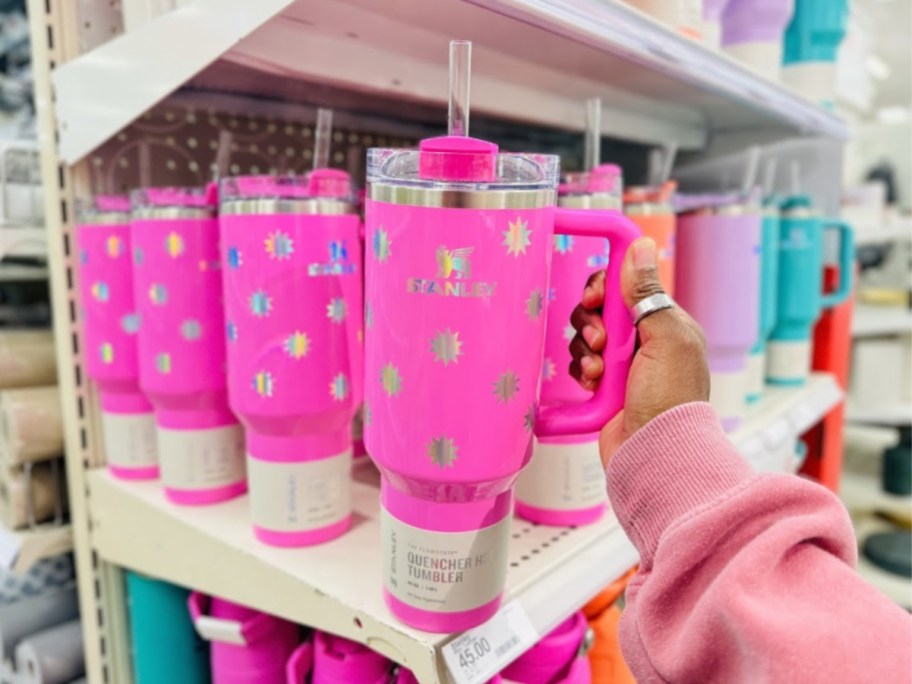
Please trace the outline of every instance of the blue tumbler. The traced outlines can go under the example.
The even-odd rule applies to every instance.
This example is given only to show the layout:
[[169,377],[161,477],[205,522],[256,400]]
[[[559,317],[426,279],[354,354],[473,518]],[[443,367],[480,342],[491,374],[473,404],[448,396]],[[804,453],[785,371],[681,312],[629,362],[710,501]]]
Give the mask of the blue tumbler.
[[161,684],[167,682],[179,682],[183,684],[209,684],[210,680],[208,644],[198,637],[187,611],[187,602],[189,591],[175,585],[132,572],[126,572],[127,593],[132,642],[132,659],[135,684]]
[[[768,382],[775,385],[797,386],[805,383],[810,371],[812,329],[824,309],[838,305],[847,299],[851,291],[854,253],[853,231],[849,225],[840,220],[822,218],[813,211],[810,198],[803,194],[787,198],[782,206],[779,233],[778,285],[776,299],[776,322],[767,349],[768,356],[766,370]],[[837,289],[829,294],[823,295],[823,254],[824,232],[826,228],[835,228],[840,232],[839,267],[840,280]]]
[[764,203],[761,230],[761,243],[759,325],[757,341],[750,351],[748,360],[747,403],[754,403],[760,399],[765,382],[766,358],[766,344],[775,326],[778,282],[779,240],[780,222],[778,200],[771,198]]
[[793,17],[785,33],[782,78],[784,82],[816,103],[832,107],[835,96],[836,58],[838,49],[845,35],[848,16],[848,0],[796,0]]

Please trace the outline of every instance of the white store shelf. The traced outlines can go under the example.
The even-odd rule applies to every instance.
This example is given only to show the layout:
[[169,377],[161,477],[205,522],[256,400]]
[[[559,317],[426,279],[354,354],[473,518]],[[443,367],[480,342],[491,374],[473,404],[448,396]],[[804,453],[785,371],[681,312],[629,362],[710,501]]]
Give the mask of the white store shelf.
[[70,525],[42,525],[30,530],[9,531],[0,523],[0,567],[6,567],[16,573],[24,573],[38,561],[42,559],[52,557],[71,550],[73,546],[72,531]]
[[899,427],[912,425],[912,403],[897,402],[888,404],[868,405],[863,406],[850,401],[847,405],[846,412],[846,420],[853,423]]
[[881,487],[880,476],[873,474],[843,470],[840,477],[839,497],[850,511],[881,512],[904,516],[912,516],[912,496],[904,496],[887,493]]
[[291,81],[298,79],[403,101],[444,104],[447,79],[447,42],[454,37],[473,40],[475,54],[471,105],[476,112],[571,130],[582,129],[584,100],[598,94],[604,99],[603,133],[651,144],[676,140],[683,150],[704,147],[714,132],[752,128],[779,137],[806,133],[846,140],[849,129],[837,115],[781,85],[757,75],[731,59],[679,35],[618,0],[383,0],[258,0],[195,0],[58,67],[53,74],[61,158],[72,164],[221,57]]
[[883,306],[858,304],[853,311],[852,334],[853,338],[894,335],[912,335],[912,310],[901,306]]
[[[192,508],[175,506],[165,500],[159,483],[123,483],[101,470],[91,472],[89,479],[94,546],[104,560],[234,600],[282,617],[358,640],[413,670],[420,681],[447,681],[439,649],[453,638],[412,629],[396,621],[383,602],[381,592],[381,546],[377,473],[370,464],[357,465],[353,492],[354,528],[341,538],[321,546],[302,549],[273,549],[256,541],[250,527],[247,497],[214,506]],[[598,524],[576,529],[553,528],[514,521],[505,601],[518,600],[538,633],[543,634],[638,562],[637,554],[612,515]]]
[[41,226],[0,226],[0,261],[6,257],[13,256],[35,258],[47,258],[47,240],[45,228]]
[[867,559],[861,551],[864,539],[871,534],[879,532],[897,530],[898,528],[885,521],[870,515],[863,515],[853,518],[853,524],[859,544],[859,555],[857,571],[861,577],[896,603],[907,609],[912,609],[912,579],[889,572],[879,567]]
[[737,431],[731,434],[730,438],[752,464],[764,471],[779,470],[778,464],[767,462],[770,457],[778,458],[784,448],[816,424],[842,400],[843,393],[831,374],[823,373],[813,373],[806,384],[800,387],[782,387],[766,385],[761,400],[749,407],[744,425]]
[[[421,681],[446,681],[441,650],[454,636],[429,634],[403,626],[388,611],[381,598],[378,475],[366,462],[356,467],[353,489],[354,527],[348,534],[328,544],[308,549],[278,549],[259,544],[251,533],[247,497],[211,507],[191,508],[175,506],[165,500],[159,483],[124,483],[100,469],[89,474],[93,546],[104,560],[187,586],[220,595],[280,616],[358,640],[414,670]],[[567,530],[514,521],[505,603],[517,599],[539,635],[546,632],[635,564],[637,554],[612,515],[597,525]],[[796,436],[818,421],[842,396],[830,375],[818,374],[804,388],[771,389],[751,413],[746,426],[731,438],[742,448],[766,448]]]

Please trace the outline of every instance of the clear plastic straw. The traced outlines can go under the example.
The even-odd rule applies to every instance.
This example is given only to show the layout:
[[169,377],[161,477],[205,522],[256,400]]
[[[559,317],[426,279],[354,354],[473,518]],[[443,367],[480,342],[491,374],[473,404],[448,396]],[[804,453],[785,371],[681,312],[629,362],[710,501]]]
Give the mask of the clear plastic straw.
[[771,197],[774,190],[775,177],[777,168],[777,159],[774,157],[770,157],[766,162],[764,170],[763,184],[763,192],[765,197]]
[[586,104],[586,129],[584,153],[584,158],[585,170],[590,171],[599,165],[601,158],[601,98],[589,98]]
[[796,195],[801,193],[800,168],[800,164],[797,160],[790,163],[790,175],[791,193]]
[[660,186],[664,185],[670,178],[678,150],[678,144],[676,140],[664,147],[664,153],[663,162],[657,185]]
[[150,145],[147,140],[142,140],[138,146],[138,165],[139,183],[141,188],[146,188],[151,187],[152,183],[151,160],[151,150]]
[[470,105],[471,41],[454,40],[450,42],[449,85],[448,136],[469,136]]
[[330,147],[332,135],[332,126],[333,112],[331,109],[319,108],[317,112],[317,120],[315,130],[315,146],[313,158],[313,170],[329,167],[330,153]]
[[230,162],[233,137],[231,133],[226,130],[222,130],[219,135],[219,140],[215,158],[211,168],[212,170],[213,180],[217,181],[226,175],[228,171]]
[[747,160],[741,189],[742,193],[747,194],[755,187],[759,168],[759,164],[761,151],[760,147],[755,145],[750,147],[747,152]]

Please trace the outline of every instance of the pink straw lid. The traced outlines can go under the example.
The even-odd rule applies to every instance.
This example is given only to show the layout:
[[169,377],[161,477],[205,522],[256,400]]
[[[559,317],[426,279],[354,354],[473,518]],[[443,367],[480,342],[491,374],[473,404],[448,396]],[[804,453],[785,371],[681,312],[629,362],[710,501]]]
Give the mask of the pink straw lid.
[[214,208],[217,204],[217,186],[213,183],[200,187],[154,187],[138,189],[132,192],[130,198],[133,207],[178,207],[201,208]]

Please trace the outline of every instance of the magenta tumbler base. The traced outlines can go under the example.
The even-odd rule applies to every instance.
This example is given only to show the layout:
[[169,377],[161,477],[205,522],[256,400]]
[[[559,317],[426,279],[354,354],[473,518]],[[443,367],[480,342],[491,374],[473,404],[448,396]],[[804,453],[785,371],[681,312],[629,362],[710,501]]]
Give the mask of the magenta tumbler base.
[[483,623],[489,619],[497,612],[502,600],[502,596],[497,597],[488,603],[474,609],[456,612],[441,613],[428,611],[412,607],[397,599],[384,588],[384,600],[394,615],[410,626],[422,630],[435,633],[448,633],[464,631]]
[[269,530],[255,525],[253,527],[255,535],[262,542],[269,545],[279,547],[300,547],[317,545],[339,537],[349,530],[351,525],[351,515],[342,520],[326,527],[305,531],[298,531],[292,532]]
[[122,480],[149,480],[158,479],[160,470],[158,466],[150,466],[133,468],[110,465],[108,467],[110,473],[115,477]]
[[165,487],[164,491],[167,498],[174,503],[182,505],[193,506],[214,504],[228,500],[244,494],[247,490],[247,481],[243,481],[219,487],[199,490],[182,490]]
[[515,515],[524,520],[542,525],[562,527],[584,526],[598,522],[603,516],[608,507],[604,502],[591,508],[565,511],[540,508],[526,504],[517,500],[515,504]]

